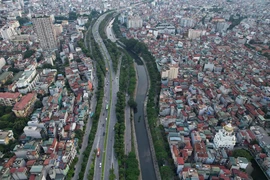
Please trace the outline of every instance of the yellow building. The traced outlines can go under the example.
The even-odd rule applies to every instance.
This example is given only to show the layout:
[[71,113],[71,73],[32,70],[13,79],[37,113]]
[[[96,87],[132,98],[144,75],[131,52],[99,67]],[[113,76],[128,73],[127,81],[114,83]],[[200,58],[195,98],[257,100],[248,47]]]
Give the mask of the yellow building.
[[36,93],[28,93],[28,94],[22,97],[20,101],[15,104],[12,110],[18,118],[19,117],[26,117],[30,114],[32,113],[34,106],[35,103],[37,99]]

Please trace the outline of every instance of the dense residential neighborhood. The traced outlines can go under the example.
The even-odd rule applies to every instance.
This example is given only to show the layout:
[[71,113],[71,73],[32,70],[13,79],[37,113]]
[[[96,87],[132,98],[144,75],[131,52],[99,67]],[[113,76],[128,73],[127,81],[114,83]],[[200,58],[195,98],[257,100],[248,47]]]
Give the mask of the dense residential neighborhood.
[[0,179],[6,180],[85,179],[160,179],[229,180],[270,179],[270,62],[270,3],[265,1],[203,0],[186,1],[182,0],[125,1],[63,0],[0,0]]

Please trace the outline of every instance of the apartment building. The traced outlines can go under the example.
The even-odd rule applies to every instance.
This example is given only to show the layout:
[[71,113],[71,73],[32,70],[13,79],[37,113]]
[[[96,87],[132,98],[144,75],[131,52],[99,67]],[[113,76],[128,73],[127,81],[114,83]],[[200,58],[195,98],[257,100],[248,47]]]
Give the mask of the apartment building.
[[23,73],[21,77],[19,79],[16,84],[19,92],[23,94],[25,94],[31,91],[36,85],[36,84],[40,78],[40,77],[35,68],[31,66],[29,66]]
[[29,115],[32,111],[35,103],[37,99],[36,93],[28,93],[28,94],[22,97],[20,101],[17,102],[14,106],[12,110],[18,118],[19,117],[25,117]]
[[54,29],[51,18],[49,17],[36,17],[38,18],[33,18],[32,21],[34,25],[34,28],[36,32],[39,39],[41,48],[45,50],[53,50],[57,49],[57,43],[55,34]]
[[18,92],[14,93],[6,92],[0,92],[0,105],[3,106],[13,106],[15,103],[19,101],[22,95]]

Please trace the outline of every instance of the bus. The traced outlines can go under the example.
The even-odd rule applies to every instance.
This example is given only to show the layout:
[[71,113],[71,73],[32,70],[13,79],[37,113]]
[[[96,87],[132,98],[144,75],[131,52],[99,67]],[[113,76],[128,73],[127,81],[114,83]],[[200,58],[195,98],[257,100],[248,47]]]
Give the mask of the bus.
[[109,105],[107,103],[106,108],[107,111],[109,106]]

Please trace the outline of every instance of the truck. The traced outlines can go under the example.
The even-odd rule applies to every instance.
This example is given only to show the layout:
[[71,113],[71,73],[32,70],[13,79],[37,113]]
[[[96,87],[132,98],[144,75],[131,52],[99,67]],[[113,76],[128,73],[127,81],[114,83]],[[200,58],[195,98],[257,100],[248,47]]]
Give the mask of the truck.
[[100,153],[100,148],[98,148],[97,151],[97,157],[99,157]]

